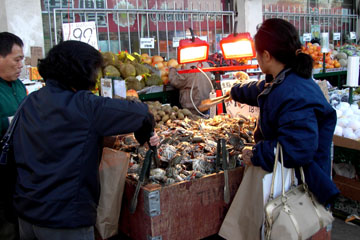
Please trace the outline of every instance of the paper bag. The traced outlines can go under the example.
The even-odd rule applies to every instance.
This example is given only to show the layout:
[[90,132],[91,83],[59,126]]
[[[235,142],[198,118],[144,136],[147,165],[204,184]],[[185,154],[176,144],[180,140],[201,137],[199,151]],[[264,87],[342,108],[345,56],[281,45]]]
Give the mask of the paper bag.
[[248,240],[259,240],[261,237],[261,229],[263,222],[263,211],[264,207],[263,198],[263,189],[262,187],[264,175],[268,173],[259,167],[250,166],[246,168],[243,179],[236,194],[219,231],[219,235],[225,239]]
[[102,239],[105,239],[115,235],[118,233],[118,223],[120,214],[122,199],[129,161],[129,157],[128,153],[104,147],[102,155],[102,158],[99,169],[99,173],[101,189],[100,198],[97,210],[97,214],[96,227]]

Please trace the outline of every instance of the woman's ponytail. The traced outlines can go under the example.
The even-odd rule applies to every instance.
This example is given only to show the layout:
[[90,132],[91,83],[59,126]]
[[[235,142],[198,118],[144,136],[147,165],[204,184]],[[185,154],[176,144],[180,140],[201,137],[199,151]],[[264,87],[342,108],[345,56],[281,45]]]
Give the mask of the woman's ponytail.
[[291,67],[294,72],[295,73],[301,77],[305,78],[309,78],[312,76],[313,64],[313,60],[311,56],[307,54],[300,52],[301,53],[297,53],[293,63]]

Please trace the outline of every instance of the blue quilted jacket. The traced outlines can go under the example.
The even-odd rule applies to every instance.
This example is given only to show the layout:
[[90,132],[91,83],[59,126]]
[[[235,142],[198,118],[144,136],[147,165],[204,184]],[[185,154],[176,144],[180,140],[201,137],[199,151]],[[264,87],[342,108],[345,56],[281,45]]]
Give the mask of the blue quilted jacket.
[[330,178],[331,168],[331,158],[330,160],[332,138],[336,123],[336,112],[326,100],[318,85],[311,79],[305,79],[298,76],[289,69],[285,69],[272,81],[266,80],[236,85],[232,88],[231,93],[232,98],[236,101],[250,105],[260,107],[260,111],[258,127],[264,139],[257,142],[253,149],[253,154],[252,161],[254,166],[260,166],[268,172],[272,172],[274,161],[274,149],[278,141],[283,146],[284,162],[285,167],[290,168],[298,168],[303,165],[305,176],[305,180],[311,191],[317,198],[319,202],[326,204],[335,198],[339,192],[336,186]]

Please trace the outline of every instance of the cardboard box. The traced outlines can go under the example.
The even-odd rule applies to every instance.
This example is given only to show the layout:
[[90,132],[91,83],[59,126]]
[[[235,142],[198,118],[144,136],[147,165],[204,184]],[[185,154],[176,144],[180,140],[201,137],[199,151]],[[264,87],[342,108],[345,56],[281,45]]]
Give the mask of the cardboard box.
[[31,57],[30,61],[30,65],[33,67],[37,67],[38,63],[38,60],[43,58],[43,54],[42,47],[32,46],[31,48],[30,46]]
[[336,146],[346,148],[357,150],[360,150],[360,141],[355,140],[339,136],[335,135],[333,136],[333,140],[334,146]]
[[[127,179],[125,185],[125,189],[119,225],[119,230],[131,238],[139,240],[158,239],[166,240],[201,239],[218,233],[229,206],[231,205],[224,202],[224,172],[218,172],[195,180],[182,182],[164,187],[154,184],[141,187],[138,197],[138,202],[136,210],[134,214],[130,214],[129,209],[132,198],[137,182]],[[231,200],[233,199],[242,179],[244,168],[240,167],[235,169],[229,170],[229,184]]]

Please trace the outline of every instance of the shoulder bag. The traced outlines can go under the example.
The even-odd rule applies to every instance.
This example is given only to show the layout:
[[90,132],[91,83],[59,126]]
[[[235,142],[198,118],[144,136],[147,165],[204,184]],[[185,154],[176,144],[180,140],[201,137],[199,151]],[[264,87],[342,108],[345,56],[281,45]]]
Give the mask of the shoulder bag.
[[[277,146],[269,200],[265,206],[265,234],[267,240],[304,240],[309,238],[319,231],[321,229],[331,223],[334,219],[330,211],[326,210],[324,206],[318,202],[309,190],[305,180],[304,172],[302,166],[300,169],[301,178],[303,183],[297,186],[292,185],[289,191],[285,192],[284,183],[284,172],[282,147],[278,142]],[[274,198],[274,185],[277,165],[279,160],[279,155],[281,160],[282,188],[282,194],[276,198]],[[292,168],[292,180],[295,176],[295,172]]]
[[25,97],[25,98],[20,105],[17,110],[5,134],[1,140],[0,143],[1,150],[0,161],[0,165],[7,165],[7,163],[11,153],[12,153],[12,138],[13,132],[18,121],[19,115],[19,113],[23,106],[26,101],[27,97]]

